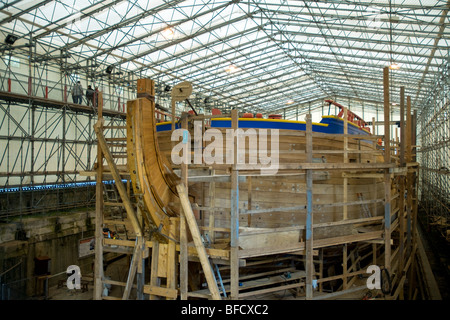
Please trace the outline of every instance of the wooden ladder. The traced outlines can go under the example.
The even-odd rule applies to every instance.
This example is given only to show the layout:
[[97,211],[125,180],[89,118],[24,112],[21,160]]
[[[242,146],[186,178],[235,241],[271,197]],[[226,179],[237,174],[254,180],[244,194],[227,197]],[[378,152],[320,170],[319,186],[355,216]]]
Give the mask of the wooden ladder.
[[[98,163],[101,169],[100,161],[106,160],[107,167],[114,180],[113,190],[110,185],[106,188],[102,178],[102,189],[109,194],[117,193],[116,199],[108,196],[103,204],[109,207],[116,207],[126,212],[127,218],[122,220],[106,219],[102,213],[101,227],[120,224],[130,228],[135,237],[134,241],[128,236],[124,239],[99,238],[96,242],[100,244],[99,253],[101,250],[100,258],[106,252],[126,253],[132,255],[126,282],[106,279],[102,273],[103,269],[97,264],[101,264],[96,256],[97,282],[94,299],[113,300],[126,300],[130,298],[130,293],[133,288],[137,288],[137,299],[144,300],[144,294],[148,294],[150,299],[157,299],[161,297],[168,299],[176,299],[178,295],[176,274],[177,256],[175,239],[169,239],[167,243],[161,243],[157,240],[145,241],[143,224],[141,211],[131,195],[130,185],[125,186],[122,179],[127,178],[128,183],[130,175],[125,165],[117,165],[117,160],[125,158],[126,138],[117,137],[111,138],[105,138],[104,129],[122,129],[127,128],[122,126],[103,126],[100,119],[94,127],[98,140],[98,145],[101,152],[101,157]],[[104,286],[119,286],[124,287],[122,298],[103,294]],[[149,257],[150,247],[152,251],[151,257],[150,284],[144,284],[145,276],[145,259]],[[179,218],[170,218],[171,233],[176,235]],[[98,197],[97,201],[103,200],[103,197]],[[162,278],[167,278],[164,285]],[[106,172],[102,173],[97,176],[103,176]],[[134,283],[137,276],[137,285]],[[103,292],[97,292],[101,288]]]
[[[103,120],[99,112],[99,119],[94,128],[98,141],[97,182],[96,227],[96,247],[94,299],[114,300],[119,299],[129,299],[131,290],[134,285],[134,280],[137,274],[140,279],[144,280],[144,260],[148,254],[148,250],[145,246],[141,218],[138,206],[133,202],[129,183],[125,185],[123,179],[129,180],[129,173],[126,165],[117,164],[118,160],[126,158],[126,137],[105,137],[105,130],[112,130],[127,129],[123,126],[103,126]],[[130,266],[126,282],[105,279],[103,267],[103,255],[108,252],[132,255]],[[108,225],[115,228],[119,225],[123,226],[125,238],[117,237],[104,237],[103,229],[109,230]],[[104,289],[113,286],[124,286],[122,297],[113,297],[106,293]],[[109,207],[126,213],[126,218],[110,216],[106,218],[104,207]],[[104,180],[110,174],[115,182],[112,186],[106,186]],[[143,286],[139,286],[144,281],[138,281],[138,298],[143,298]],[[135,236],[135,240],[131,239],[130,229]],[[106,191],[106,202],[103,198]],[[106,166],[102,163],[106,159]],[[113,193],[113,197],[108,196]]]

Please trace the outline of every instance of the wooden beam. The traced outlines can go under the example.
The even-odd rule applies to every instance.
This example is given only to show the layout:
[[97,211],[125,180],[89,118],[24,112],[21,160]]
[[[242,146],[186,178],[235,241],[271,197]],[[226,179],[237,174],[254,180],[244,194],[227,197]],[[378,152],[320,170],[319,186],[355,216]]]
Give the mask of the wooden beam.
[[239,173],[237,169],[238,150],[239,150],[238,146],[239,140],[237,136],[238,122],[238,112],[235,108],[232,112],[232,128],[234,133],[236,133],[233,140],[234,141],[233,148],[233,162],[231,174],[231,196],[230,235],[231,240],[230,245],[230,264],[231,268],[230,273],[231,280],[230,284],[231,290],[230,294],[231,298],[235,300],[238,299],[239,291],[239,258],[238,254],[239,248],[239,180]]
[[[103,248],[102,241],[104,237],[103,234],[103,210],[104,206],[103,201],[103,158],[102,149],[99,142],[97,145],[97,155],[98,163],[96,173],[96,204],[95,227],[95,237],[97,245],[95,247],[95,261],[94,270],[95,278],[93,298],[95,300],[102,300],[103,285],[102,282],[104,274],[103,259]],[[102,106],[98,107],[99,130],[103,131],[102,124],[103,126]]]
[[[187,300],[188,296],[188,248],[187,231],[186,220],[184,210],[180,210],[180,268],[180,300]],[[185,188],[186,192],[188,192],[188,163],[181,163],[181,180]],[[184,117],[182,121],[182,127],[184,130],[188,130],[188,118]]]
[[[314,173],[310,169],[306,171],[307,214],[306,219],[306,248],[305,246],[306,254],[306,299],[312,299],[313,295],[312,278],[314,273],[313,254],[313,199],[313,179],[312,174]],[[307,161],[311,163],[312,161],[312,123],[311,114],[306,114],[306,147]]]
[[133,284],[137,269],[139,263],[141,262],[142,252],[144,241],[142,236],[138,236],[140,237],[136,238],[136,242],[134,250],[131,264],[129,270],[126,284],[124,292],[122,298],[122,300],[128,300]]
[[178,291],[175,289],[159,287],[160,286],[145,285],[144,288],[144,293],[148,294],[152,296],[161,296],[174,300],[176,299],[178,295]]
[[[384,230],[385,248],[385,268],[391,273],[391,179],[388,170],[385,174],[384,188],[385,194],[385,221],[384,219],[385,226]],[[390,114],[389,71],[389,67],[385,67],[383,73],[384,107],[384,131],[385,136],[384,143],[384,160],[385,164],[391,164],[390,136]]]
[[[153,240],[152,243],[152,248],[150,278],[150,286],[153,287],[159,287],[160,283],[160,280],[158,276],[159,252],[159,248],[160,244],[157,240]],[[149,298],[151,300],[155,300],[156,298],[156,294],[150,293]],[[144,286],[144,292],[147,292],[145,291],[145,287]]]
[[[167,258],[167,276],[166,283],[167,289],[176,290],[177,286],[176,265],[176,243],[173,239],[169,239],[168,243]],[[176,229],[177,227],[176,223],[178,219],[173,217],[169,219],[170,229],[170,234],[175,235],[177,231]],[[171,297],[167,297],[167,299],[172,299]]]
[[402,85],[402,87],[400,87],[400,166],[405,166],[405,146],[406,142],[405,140],[406,136],[405,127],[405,89]]
[[183,211],[192,236],[195,244],[202,267],[211,295],[214,300],[221,300],[220,294],[218,288],[217,283],[204,246],[202,241],[200,232],[198,226],[196,222],[195,217],[190,204],[189,199],[183,184],[177,185],[177,189]]
[[[343,140],[343,152],[344,150],[343,161],[344,163],[348,163],[348,138],[349,137],[345,136]],[[343,202],[346,203],[348,198],[348,179],[345,175],[343,181]],[[343,130],[344,136],[348,134],[348,112],[347,108],[344,107],[344,126]],[[346,220],[348,217],[348,209],[347,205],[343,205],[343,220]]]

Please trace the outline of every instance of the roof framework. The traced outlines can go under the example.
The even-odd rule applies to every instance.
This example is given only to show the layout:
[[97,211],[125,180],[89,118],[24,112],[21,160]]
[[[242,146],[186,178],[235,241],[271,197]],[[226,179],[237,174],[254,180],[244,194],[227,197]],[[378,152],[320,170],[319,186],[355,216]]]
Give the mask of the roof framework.
[[[99,74],[109,65],[125,73],[131,72],[171,85],[183,80],[192,81],[197,90],[208,96],[226,101],[233,106],[257,112],[275,112],[286,107],[287,100],[295,101],[290,107],[323,98],[341,96],[362,101],[382,101],[382,69],[393,61],[402,67],[391,73],[392,91],[399,92],[398,86],[405,86],[407,95],[412,96],[414,108],[420,108],[439,68],[449,57],[450,34],[448,13],[450,1],[428,0],[319,1],[265,0],[230,1],[182,0],[101,0],[11,0],[0,4],[0,31],[3,35],[12,34],[19,36],[18,44],[36,41],[39,48],[38,53],[48,57],[69,54],[72,66],[95,65]],[[225,71],[232,65],[236,67],[234,72]]]

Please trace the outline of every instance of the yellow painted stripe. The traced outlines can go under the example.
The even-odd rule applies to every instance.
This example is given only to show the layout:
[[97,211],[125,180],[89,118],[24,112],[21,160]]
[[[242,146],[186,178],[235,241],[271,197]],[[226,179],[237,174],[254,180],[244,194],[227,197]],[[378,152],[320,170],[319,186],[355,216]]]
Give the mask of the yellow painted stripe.
[[171,124],[173,122],[170,121],[166,121],[168,122],[161,122],[156,124],[156,126],[167,124]]
[[[322,116],[322,118],[330,118],[342,121],[344,121],[344,119],[336,116]],[[348,121],[348,123],[358,128],[361,128],[356,124],[355,124],[352,122]],[[366,129],[362,128],[361,129],[369,133],[371,132]]]
[[[281,123],[285,122],[286,123],[291,123],[306,124],[306,122],[304,121],[287,120],[283,119],[272,119],[252,118],[239,118],[239,121],[261,121],[277,123],[281,122]],[[224,121],[231,120],[231,118],[214,118],[210,120],[212,121],[217,120]],[[329,125],[327,124],[317,123],[313,122],[312,124],[326,127]]]

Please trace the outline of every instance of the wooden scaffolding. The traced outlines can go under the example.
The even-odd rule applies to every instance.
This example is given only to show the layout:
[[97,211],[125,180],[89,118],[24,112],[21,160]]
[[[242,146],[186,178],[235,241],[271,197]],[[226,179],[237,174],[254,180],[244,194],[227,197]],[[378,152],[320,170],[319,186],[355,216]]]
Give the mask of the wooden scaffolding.
[[[312,132],[311,114],[306,116],[306,131],[295,133],[306,138],[306,163],[280,164],[277,176],[302,174],[306,182],[306,225],[259,231],[267,236],[303,231],[307,234],[305,240],[288,246],[275,244],[261,249],[240,249],[241,242],[257,236],[257,232],[240,233],[239,222],[244,216],[251,220],[252,214],[269,214],[276,211],[296,211],[299,207],[260,209],[252,207],[252,175],[261,169],[257,165],[252,168],[237,163],[222,166],[228,171],[228,176],[218,176],[206,165],[196,165],[194,169],[202,169],[207,175],[190,175],[190,165],[186,163],[180,165],[180,182],[176,187],[180,201],[179,216],[170,218],[170,231],[175,237],[162,242],[145,223],[142,200],[139,194],[132,194],[129,184],[129,173],[127,167],[115,165],[117,160],[111,152],[111,144],[103,134],[105,128],[99,109],[99,120],[95,127],[98,139],[96,228],[95,299],[115,299],[103,294],[105,284],[125,287],[121,299],[128,299],[134,287],[138,299],[150,298],[183,299],[245,299],[285,290],[294,290],[298,298],[311,299],[334,299],[344,295],[367,290],[366,284],[360,284],[361,276],[367,275],[367,266],[361,266],[361,261],[369,259],[373,265],[381,266],[383,272],[389,279],[383,290],[383,299],[412,299],[417,295],[415,261],[417,246],[417,179],[419,167],[413,160],[415,130],[410,97],[405,98],[403,86],[400,92],[400,137],[390,140],[390,127],[389,68],[384,68],[384,135],[362,136],[347,134],[347,109],[344,109],[344,133],[332,135],[343,139],[343,163],[318,163],[313,161],[313,155],[324,151],[314,149],[313,138],[326,134]],[[342,201],[328,205],[342,208],[342,219],[334,222],[314,223],[313,183],[315,174],[324,170],[342,172],[344,193]],[[208,207],[190,203],[188,192],[190,183],[200,181],[209,186],[208,192],[214,193],[214,182],[231,181],[230,229],[215,226],[215,213],[223,208],[215,204],[213,193]],[[106,174],[113,178],[119,195],[118,205],[126,211],[126,217],[119,222],[132,228],[132,236],[125,239],[111,239],[104,236],[105,225],[119,223],[105,218],[105,206],[103,185]],[[126,253],[132,257],[126,282],[105,279],[103,273],[103,254],[107,251]],[[365,200],[360,196],[357,201],[348,201],[347,193],[348,179],[384,179],[384,193],[375,200]],[[366,151],[350,149],[349,142],[360,139],[370,140],[384,156],[384,163],[350,163],[348,155]],[[357,234],[320,239],[313,239],[314,230],[339,225],[365,225],[373,222],[383,224],[382,230],[364,230]],[[342,273],[324,276],[324,251],[329,248],[335,248],[342,263]],[[207,288],[193,285],[189,268],[194,263],[200,264]],[[206,122],[217,116],[183,114],[180,121],[181,128],[187,130],[192,120]],[[239,207],[239,185],[243,178],[247,181],[248,208],[244,210]],[[347,213],[349,206],[359,206],[365,217],[349,220]],[[371,216],[370,208],[378,203],[384,204],[384,216]],[[338,281],[342,283],[338,291],[326,293],[323,285]],[[239,116],[237,110],[231,112],[232,129],[239,128]],[[301,261],[305,270],[299,270],[283,263],[283,261]],[[204,225],[195,217],[194,210],[208,216],[208,225]],[[269,269],[248,273],[248,268],[262,265],[271,262]],[[217,233],[226,234],[229,242],[221,246]],[[150,271],[146,278],[145,261],[151,261]],[[187,97],[173,95],[173,104]],[[364,258],[358,254],[361,247],[366,249]],[[238,155],[237,144],[234,144],[234,158]],[[173,106],[171,119],[175,119],[175,110]],[[382,148],[378,145],[380,138],[383,142]],[[394,200],[397,205],[395,211],[392,206]],[[261,276],[267,281],[261,283]]]

